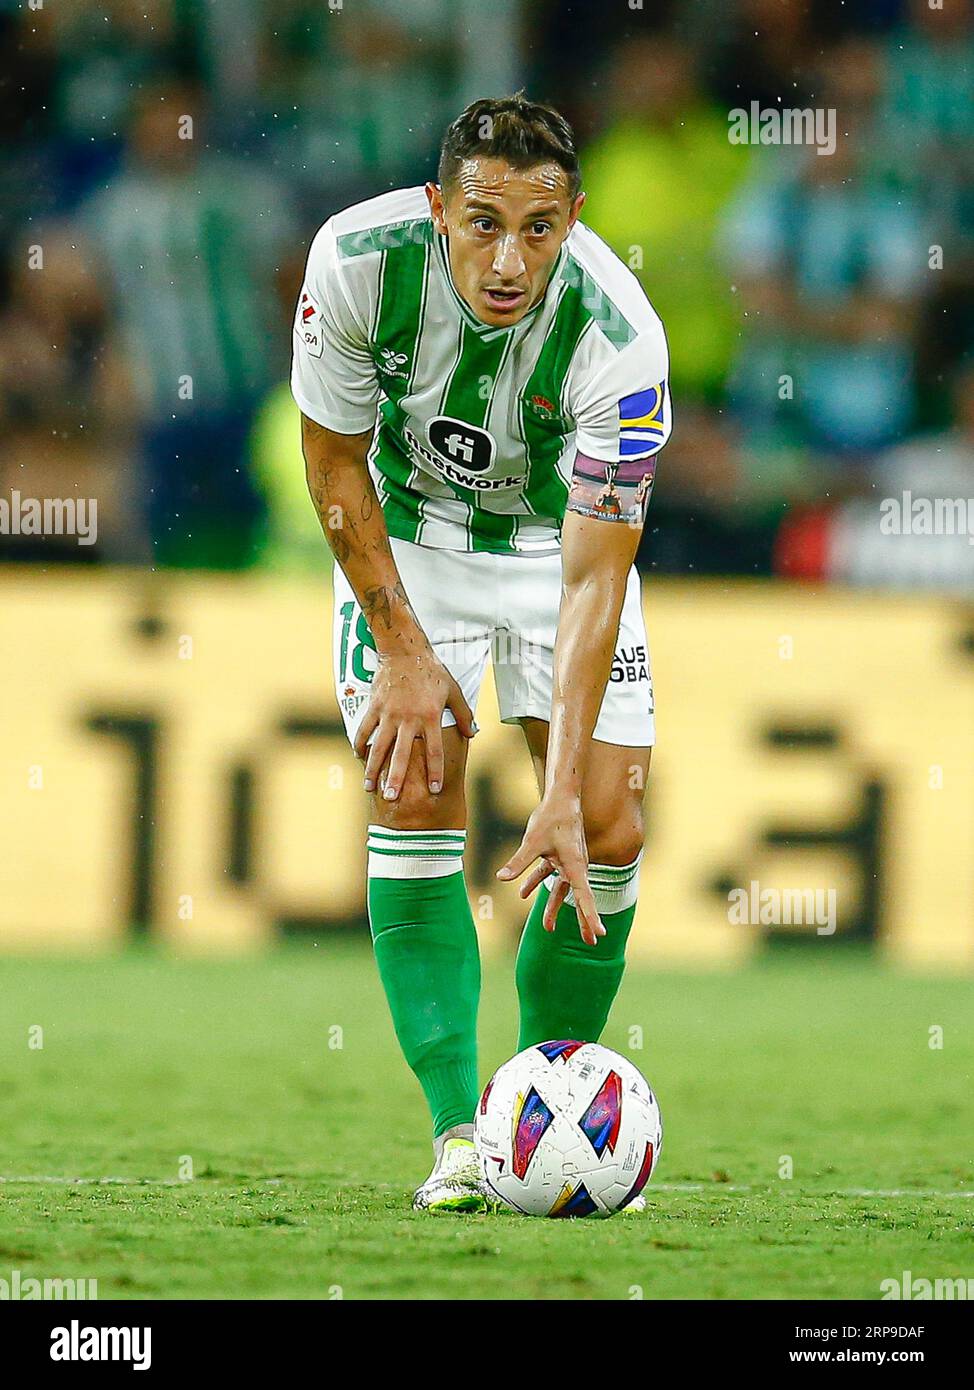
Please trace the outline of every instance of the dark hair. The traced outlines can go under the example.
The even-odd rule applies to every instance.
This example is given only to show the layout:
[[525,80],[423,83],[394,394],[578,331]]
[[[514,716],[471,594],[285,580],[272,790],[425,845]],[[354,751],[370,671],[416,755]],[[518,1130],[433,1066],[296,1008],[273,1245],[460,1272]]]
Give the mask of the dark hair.
[[552,107],[529,100],[520,92],[510,97],[479,99],[468,106],[449,127],[442,142],[438,171],[439,184],[444,187],[454,182],[461,162],[478,154],[502,158],[519,170],[545,162],[551,162],[560,166],[567,174],[570,198],[574,200],[580,188],[581,180],[574,134],[568,122]]

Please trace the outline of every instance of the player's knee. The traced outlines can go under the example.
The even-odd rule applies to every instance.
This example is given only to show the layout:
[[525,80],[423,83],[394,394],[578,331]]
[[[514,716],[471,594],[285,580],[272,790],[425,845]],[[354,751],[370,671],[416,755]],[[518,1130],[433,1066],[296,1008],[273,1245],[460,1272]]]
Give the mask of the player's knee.
[[439,829],[465,824],[465,812],[462,791],[447,784],[441,793],[435,794],[430,792],[423,774],[411,768],[396,800],[387,801],[379,795],[373,799],[376,822],[392,829]]
[[586,821],[585,832],[590,862],[609,865],[624,865],[632,863],[636,859],[643,847],[644,837],[644,826],[641,806],[634,804],[606,818],[596,817],[590,822]]

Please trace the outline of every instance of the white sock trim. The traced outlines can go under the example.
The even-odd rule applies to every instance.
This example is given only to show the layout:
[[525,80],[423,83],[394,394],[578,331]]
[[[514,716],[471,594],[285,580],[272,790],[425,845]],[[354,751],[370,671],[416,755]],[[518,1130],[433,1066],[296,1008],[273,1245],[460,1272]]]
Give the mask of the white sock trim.
[[372,824],[368,828],[368,878],[421,879],[439,878],[462,872],[466,832],[454,830],[395,830]]
[[[588,874],[597,909],[601,915],[607,915],[624,910],[634,905],[638,897],[641,864],[643,855],[642,850],[630,864],[621,866],[590,864]],[[557,881],[557,875],[550,875],[545,881],[545,886],[551,891]],[[575,897],[570,889],[566,899],[566,905],[575,907]]]

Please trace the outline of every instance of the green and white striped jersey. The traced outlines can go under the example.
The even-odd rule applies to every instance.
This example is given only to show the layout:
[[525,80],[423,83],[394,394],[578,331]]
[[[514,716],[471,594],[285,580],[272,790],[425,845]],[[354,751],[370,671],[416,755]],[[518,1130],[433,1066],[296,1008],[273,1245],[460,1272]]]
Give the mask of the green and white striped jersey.
[[390,535],[431,547],[467,551],[547,554],[557,550],[577,452],[606,465],[610,482],[619,464],[648,458],[664,444],[670,429],[666,343],[661,323],[633,274],[591,230],[577,222],[561,250],[542,300],[518,324],[498,328],[479,321],[452,284],[445,237],[434,231],[423,187],[395,191],[346,209],[323,224],[312,242],[295,320],[292,390],[301,412],[328,429],[347,434],[365,432],[379,420],[368,461]]

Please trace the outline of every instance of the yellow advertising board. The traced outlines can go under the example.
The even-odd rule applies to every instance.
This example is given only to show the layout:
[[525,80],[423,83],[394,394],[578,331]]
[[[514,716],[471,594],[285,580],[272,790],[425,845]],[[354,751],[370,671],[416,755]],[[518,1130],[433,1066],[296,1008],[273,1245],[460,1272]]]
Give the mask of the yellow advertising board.
[[[260,946],[287,932],[321,939],[330,931],[363,931],[366,799],[339,720],[330,667],[330,595],[311,581],[267,576],[199,576],[142,572],[48,573],[10,568],[0,578],[0,632],[5,672],[0,699],[0,949],[82,949],[119,944],[141,933],[194,950],[233,951]],[[821,936],[823,951],[860,937],[897,962],[928,969],[974,967],[974,614],[948,601],[848,593],[779,584],[651,581],[643,590],[655,677],[658,737],[647,799],[647,851],[631,954],[647,960],[720,965],[744,958],[770,937]],[[515,846],[536,795],[520,731],[500,725],[489,681],[477,713],[482,731],[471,750],[468,886],[486,949],[514,939],[524,912],[514,887],[498,885],[492,874]],[[831,927],[759,916],[790,890],[833,894]],[[747,899],[746,921],[730,905]]]

